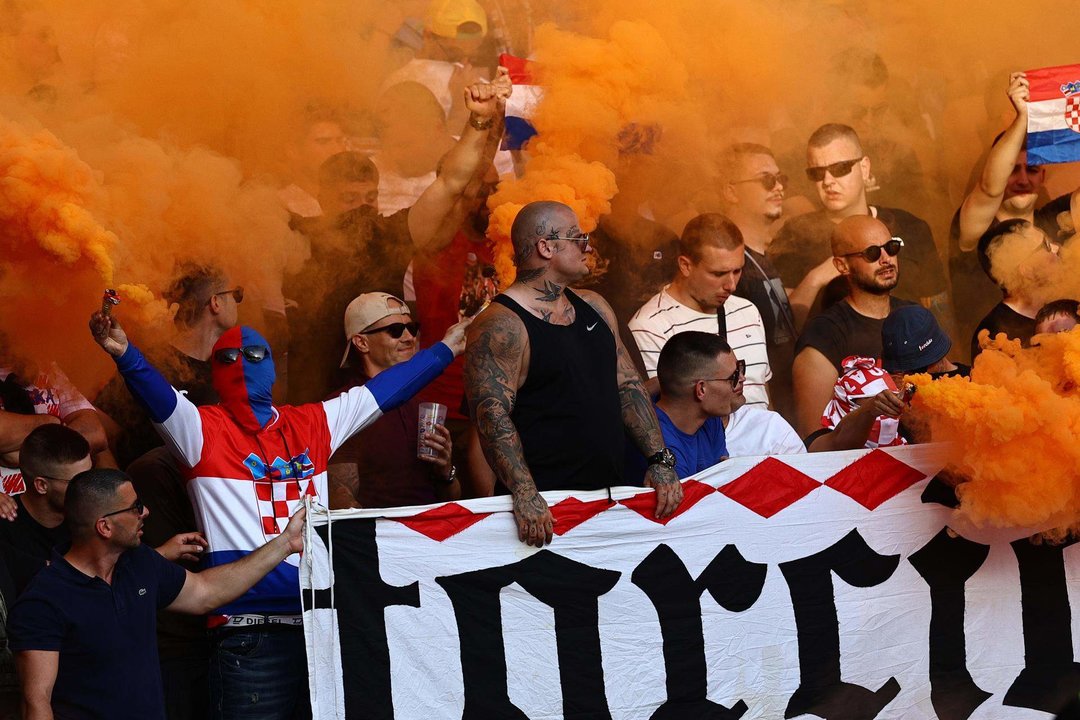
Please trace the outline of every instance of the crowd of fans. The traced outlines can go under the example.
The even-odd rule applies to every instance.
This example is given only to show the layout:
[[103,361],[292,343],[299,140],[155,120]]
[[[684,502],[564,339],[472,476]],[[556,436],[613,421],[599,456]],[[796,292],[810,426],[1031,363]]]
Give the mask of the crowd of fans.
[[[306,496],[334,508],[384,508],[510,494],[521,541],[540,547],[552,540],[553,520],[541,491],[645,484],[656,489],[658,518],[673,513],[683,498],[679,481],[729,458],[889,446],[931,439],[907,422],[907,374],[967,375],[983,336],[1002,333],[1027,345],[1039,333],[1068,332],[1080,322],[1076,298],[1045,300],[1038,291],[1059,268],[1059,250],[1070,240],[1080,191],[1040,204],[1044,168],[1028,164],[1024,148],[1028,82],[1019,72],[1008,83],[1016,119],[994,144],[940,247],[924,217],[868,201],[877,184],[865,140],[845,123],[823,124],[806,141],[806,167],[783,167],[767,145],[737,142],[724,150],[716,179],[723,205],[693,217],[678,232],[622,208],[590,235],[570,207],[544,197],[520,210],[511,232],[516,278],[501,286],[487,236],[488,196],[519,159],[500,149],[504,104],[513,89],[504,69],[485,75],[470,62],[488,33],[485,11],[472,0],[436,0],[415,56],[387,79],[380,108],[382,133],[397,138],[373,154],[351,146],[344,123],[331,109],[312,109],[287,154],[294,172],[279,194],[312,252],[289,279],[285,320],[268,318],[260,331],[237,323],[245,289],[216,266],[183,264],[162,295],[175,306],[173,339],[140,353],[121,327],[122,314],[94,313],[92,337],[116,361],[117,373],[91,403],[53,366],[30,378],[0,367],[0,589],[11,648],[0,675],[4,715],[29,717],[301,718],[309,713],[296,559],[303,517],[294,516]],[[805,173],[813,211],[788,213],[789,173]],[[421,432],[420,403],[443,404],[446,418]],[[599,254],[607,265],[601,282],[589,284]]]

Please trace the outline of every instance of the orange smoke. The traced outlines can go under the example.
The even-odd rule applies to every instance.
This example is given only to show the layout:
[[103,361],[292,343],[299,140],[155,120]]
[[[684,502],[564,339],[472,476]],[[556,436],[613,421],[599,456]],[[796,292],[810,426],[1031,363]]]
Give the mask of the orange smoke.
[[1080,331],[1036,336],[1037,345],[1023,350],[1018,342],[999,336],[977,358],[970,380],[954,377],[932,381],[925,374],[912,379],[918,387],[912,408],[930,423],[933,439],[954,442],[953,467],[969,481],[959,486],[960,512],[975,522],[1000,526],[1034,527],[1049,526],[1063,530],[1080,525],[1080,446],[1075,439],[1080,436]]

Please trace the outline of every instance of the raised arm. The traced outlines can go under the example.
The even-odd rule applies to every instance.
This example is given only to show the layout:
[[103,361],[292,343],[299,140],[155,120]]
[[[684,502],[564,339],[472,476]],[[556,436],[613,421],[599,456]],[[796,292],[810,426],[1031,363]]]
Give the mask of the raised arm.
[[517,392],[523,381],[528,353],[527,334],[522,322],[509,310],[499,305],[492,305],[478,317],[469,330],[464,373],[466,396],[484,454],[496,476],[510,492],[521,541],[539,547],[551,542],[553,534],[553,519],[546,502],[540,495],[526,462],[519,434],[510,416],[515,406]]
[[306,516],[306,509],[301,507],[292,517],[282,533],[251,553],[236,561],[206,569],[199,573],[187,572],[184,584],[179,594],[166,609],[177,612],[196,614],[205,614],[239,597],[289,556],[303,550],[303,532]]
[[[616,316],[608,303],[598,294],[588,291],[577,291],[580,296],[601,315],[609,327],[615,339],[617,356],[617,374],[622,420],[627,434],[644,457],[649,458],[666,447],[652,403],[640,376],[620,338]],[[673,468],[654,463],[648,466],[645,478],[645,485],[655,488],[657,497],[656,518],[664,518],[675,512],[683,497],[683,489]]]
[[809,271],[796,288],[786,289],[791,307],[796,330],[801,331],[805,323],[810,310],[821,291],[825,287],[840,274],[831,256]]
[[483,165],[484,157],[491,158],[487,151],[490,137],[502,129],[501,117],[505,102],[512,90],[508,71],[501,67],[492,83],[476,83],[465,89],[465,105],[471,113],[458,141],[443,159],[441,170],[434,183],[426,189],[409,211],[408,219],[409,229],[416,251],[421,252],[438,250],[451,240],[456,229],[446,221],[468,185]]
[[1010,75],[1008,93],[1017,115],[997,144],[991,148],[978,183],[964,200],[960,212],[959,247],[964,252],[974,250],[980,237],[991,225],[1000,206],[1011,174],[1027,133],[1029,89],[1029,84],[1025,74],[1021,72],[1015,72]]
[[180,461],[192,468],[201,459],[203,438],[201,417],[196,406],[189,401],[185,395],[175,390],[128,339],[117,318],[98,311],[91,316],[90,327],[94,339],[114,360],[131,393],[144,407],[159,433]]

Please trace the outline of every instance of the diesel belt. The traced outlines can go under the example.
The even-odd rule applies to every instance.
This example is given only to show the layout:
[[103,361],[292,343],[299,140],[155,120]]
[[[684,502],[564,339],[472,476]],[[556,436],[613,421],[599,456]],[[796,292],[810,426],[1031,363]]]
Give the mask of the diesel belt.
[[227,621],[219,627],[246,627],[258,625],[279,625],[300,626],[304,623],[301,615],[274,615],[252,614],[236,614],[228,617]]

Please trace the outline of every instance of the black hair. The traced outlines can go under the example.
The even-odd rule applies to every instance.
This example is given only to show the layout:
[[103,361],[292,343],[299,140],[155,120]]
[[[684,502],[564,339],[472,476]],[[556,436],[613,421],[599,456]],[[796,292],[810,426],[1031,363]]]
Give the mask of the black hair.
[[1031,224],[1026,220],[1015,218],[992,225],[979,239],[976,250],[979,263],[985,273],[996,283],[1001,287],[1001,280],[993,274],[990,254],[998,247],[1005,236],[1020,231]]
[[668,340],[660,352],[657,364],[657,376],[663,394],[676,396],[683,392],[686,387],[701,377],[703,373],[710,372],[718,354],[732,352],[726,340],[716,334],[697,331],[685,331],[675,335]]
[[120,470],[105,468],[95,468],[78,474],[69,483],[65,497],[64,514],[73,540],[83,540],[90,536],[97,521],[106,513],[113,512],[117,491],[122,485],[131,481],[128,475]]
[[1035,319],[1035,324],[1038,325],[1050,318],[1056,315],[1061,315],[1070,317],[1080,325],[1080,302],[1072,299],[1058,299],[1045,304],[1037,313]]
[[176,303],[179,307],[173,322],[181,325],[190,326],[196,323],[202,316],[212,296],[218,289],[223,287],[226,280],[225,272],[214,266],[189,262],[179,265],[175,272],[173,281],[163,295],[170,303]]
[[87,458],[90,454],[90,446],[86,439],[78,432],[62,424],[48,424],[37,427],[26,436],[19,449],[19,466],[24,479],[29,482],[38,477],[55,477],[61,466],[70,464]]

